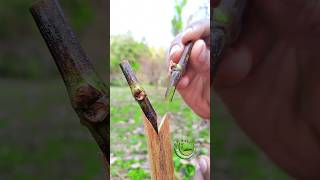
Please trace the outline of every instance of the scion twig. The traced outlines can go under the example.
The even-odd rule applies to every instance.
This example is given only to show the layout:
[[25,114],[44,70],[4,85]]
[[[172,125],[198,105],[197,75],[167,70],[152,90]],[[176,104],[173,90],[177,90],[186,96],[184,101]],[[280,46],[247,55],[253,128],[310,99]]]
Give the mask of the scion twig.
[[126,79],[131,90],[132,94],[135,99],[139,104],[147,119],[149,120],[153,127],[156,132],[158,133],[157,119],[157,115],[150,102],[145,91],[141,86],[138,81],[128,61],[127,60],[123,60],[120,64],[121,69]]
[[193,42],[189,42],[185,47],[183,51],[182,55],[178,63],[179,64],[174,64],[171,68],[171,73],[167,89],[165,95],[165,99],[168,101],[172,101],[176,88],[177,85],[179,81],[185,72],[186,70],[192,48],[194,43]]

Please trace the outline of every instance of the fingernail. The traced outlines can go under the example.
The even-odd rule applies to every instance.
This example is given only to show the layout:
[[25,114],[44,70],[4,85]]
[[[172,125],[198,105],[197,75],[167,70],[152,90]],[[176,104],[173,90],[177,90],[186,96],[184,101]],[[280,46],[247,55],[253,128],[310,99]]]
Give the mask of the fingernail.
[[173,53],[174,54],[182,48],[178,45],[175,45],[171,48],[169,56],[172,57]]
[[202,157],[199,161],[199,165],[202,172],[205,173],[207,170],[207,163],[205,159],[203,158]]
[[192,32],[193,28],[192,30],[192,27],[191,27],[187,28],[187,29],[183,31],[183,35],[181,36],[184,36],[189,33]]

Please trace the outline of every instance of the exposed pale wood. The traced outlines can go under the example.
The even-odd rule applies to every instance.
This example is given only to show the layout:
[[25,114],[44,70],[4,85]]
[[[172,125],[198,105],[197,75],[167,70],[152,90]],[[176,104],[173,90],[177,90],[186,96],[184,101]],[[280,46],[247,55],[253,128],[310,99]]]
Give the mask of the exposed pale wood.
[[166,114],[161,121],[158,132],[157,134],[150,122],[144,115],[143,115],[145,132],[147,137],[148,151],[150,168],[151,170],[151,176],[153,180],[174,180],[174,169],[172,155],[172,148],[170,130],[170,115]]

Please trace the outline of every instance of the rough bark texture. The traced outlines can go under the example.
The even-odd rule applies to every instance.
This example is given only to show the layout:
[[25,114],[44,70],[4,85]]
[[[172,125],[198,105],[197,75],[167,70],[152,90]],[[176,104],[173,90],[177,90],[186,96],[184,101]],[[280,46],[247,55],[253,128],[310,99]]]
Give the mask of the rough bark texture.
[[148,151],[151,174],[152,179],[157,180],[170,180],[174,179],[174,169],[172,155],[172,150],[170,130],[170,125],[169,127],[170,119],[167,113],[163,118],[159,127],[159,131],[157,134],[154,130],[148,119],[143,115],[145,132],[147,137]]
[[[79,41],[76,38],[69,24],[66,20],[59,4],[57,0],[41,0],[32,5],[30,10],[37,25],[52,55],[67,88],[71,103],[79,117],[82,124],[88,128],[102,151],[108,162],[110,153],[109,144],[109,90],[97,75],[88,57],[80,45]],[[109,167],[107,162],[107,173],[109,173]]]

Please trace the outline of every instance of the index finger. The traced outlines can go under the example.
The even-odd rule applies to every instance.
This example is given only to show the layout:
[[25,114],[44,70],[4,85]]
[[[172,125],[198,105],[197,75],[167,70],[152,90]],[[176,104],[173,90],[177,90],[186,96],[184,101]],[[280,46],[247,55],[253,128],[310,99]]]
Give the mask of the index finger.
[[207,20],[203,20],[197,21],[186,28],[186,29],[182,35],[181,40],[183,44],[185,44],[190,41],[195,41],[201,39],[207,39],[210,35],[210,20],[206,19]]
[[184,44],[183,44],[181,39],[182,35],[183,34],[178,34],[172,42],[170,46],[170,47],[168,55],[168,61],[172,60],[174,63],[178,63],[180,57],[182,53],[184,48]]

